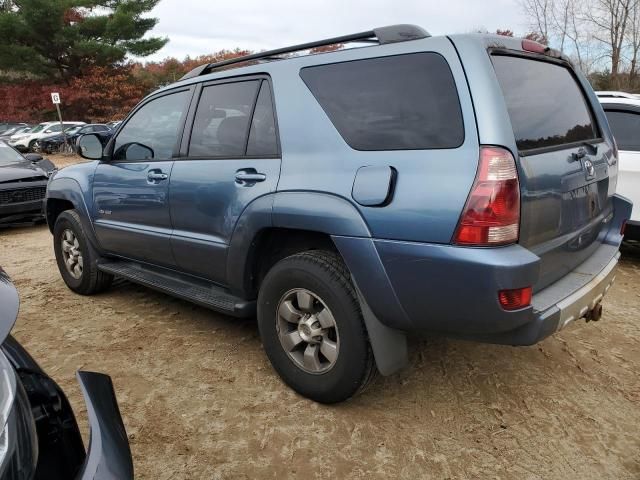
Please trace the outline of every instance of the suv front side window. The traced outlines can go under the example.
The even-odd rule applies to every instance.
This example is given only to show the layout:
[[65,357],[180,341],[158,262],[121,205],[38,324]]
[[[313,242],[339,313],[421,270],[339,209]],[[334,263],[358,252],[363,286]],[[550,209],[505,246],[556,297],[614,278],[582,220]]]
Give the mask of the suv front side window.
[[176,145],[182,119],[187,107],[187,102],[190,95],[189,91],[185,91],[169,94],[152,100],[138,109],[128,121],[115,140],[113,159],[129,161],[142,160],[164,160],[171,159]]

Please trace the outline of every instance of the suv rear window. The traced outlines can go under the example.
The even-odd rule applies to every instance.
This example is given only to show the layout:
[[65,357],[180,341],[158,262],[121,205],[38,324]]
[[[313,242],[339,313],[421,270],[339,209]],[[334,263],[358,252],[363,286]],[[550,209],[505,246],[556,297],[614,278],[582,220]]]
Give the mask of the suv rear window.
[[464,142],[464,130],[461,109],[453,75],[445,59],[437,53],[416,53],[403,55],[360,60],[302,68],[300,75],[345,141],[353,148],[359,150],[393,150],[457,148]]
[[524,151],[541,148],[556,147],[577,142],[593,140],[597,137],[591,115],[583,94],[572,73],[568,68],[553,63],[512,56],[494,55],[492,60],[507,106],[515,136],[518,149]]

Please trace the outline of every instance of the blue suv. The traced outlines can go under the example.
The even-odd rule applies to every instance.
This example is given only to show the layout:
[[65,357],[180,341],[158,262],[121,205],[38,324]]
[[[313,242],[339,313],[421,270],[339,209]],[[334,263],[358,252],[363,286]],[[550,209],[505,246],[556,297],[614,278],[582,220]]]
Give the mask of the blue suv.
[[[48,184],[46,211],[60,273],[70,289],[85,296],[106,289],[116,275],[235,317],[256,317],[266,354],[282,379],[300,394],[324,403],[344,401],[364,387],[376,371],[389,376],[407,363],[407,335],[411,332],[436,332],[479,341],[513,345],[532,345],[578,319],[599,320],[602,298],[614,280],[623,223],[630,216],[631,202],[615,194],[618,169],[616,146],[602,109],[587,80],[560,53],[532,41],[488,35],[432,36],[417,26],[397,25],[201,66],[176,83],[149,95],[134,109],[107,144],[93,134],[79,139],[80,154],[91,161],[60,170]],[[318,54],[294,55],[313,48],[333,44],[356,47]]]

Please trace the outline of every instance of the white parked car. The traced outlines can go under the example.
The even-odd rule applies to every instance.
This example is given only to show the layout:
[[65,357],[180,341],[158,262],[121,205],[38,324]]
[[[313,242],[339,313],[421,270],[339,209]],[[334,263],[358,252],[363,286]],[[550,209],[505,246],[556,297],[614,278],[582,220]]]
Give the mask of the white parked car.
[[[43,122],[25,134],[15,135],[9,138],[9,145],[21,151],[32,151],[36,141],[42,138],[58,133],[62,131],[62,125],[58,122]],[[86,122],[64,122],[63,124],[65,129],[77,125],[84,125]]]
[[625,236],[632,239],[640,240],[640,97],[633,95],[633,98],[618,96],[598,97],[604,109],[619,150],[619,174],[617,186],[617,192],[634,202],[631,218],[627,225]]

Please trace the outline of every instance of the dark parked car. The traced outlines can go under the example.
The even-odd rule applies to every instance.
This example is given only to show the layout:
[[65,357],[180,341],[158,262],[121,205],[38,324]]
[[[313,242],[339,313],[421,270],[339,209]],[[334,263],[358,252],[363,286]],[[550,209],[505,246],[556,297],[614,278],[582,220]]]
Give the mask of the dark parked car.
[[5,272],[0,267],[0,395],[0,424],[2,428],[0,439],[0,479],[7,480],[133,480],[133,467],[127,436],[120,414],[111,380],[108,376],[98,373],[80,371],[77,375],[85,399],[91,429],[89,451],[85,452],[82,438],[71,407],[63,391],[39,366],[27,352],[10,334],[17,317],[19,305],[18,294]]
[[91,124],[87,125],[77,126],[67,129],[64,137],[62,134],[58,134],[50,136],[37,140],[34,146],[34,150],[45,153],[53,153],[59,151],[65,140],[65,136],[69,145],[75,146],[77,139],[84,134],[93,133],[99,134],[103,138],[106,140],[110,139],[113,133],[109,126],[102,124]]
[[[93,161],[68,167],[56,174],[48,188],[47,216],[60,273],[70,289],[85,295],[105,289],[117,275],[233,316],[256,316],[265,352],[277,372],[294,390],[321,402],[339,402],[360,391],[377,369],[386,376],[407,363],[407,335],[422,330],[482,341],[514,345],[533,345],[578,319],[599,320],[602,310],[600,302],[615,278],[623,222],[630,217],[631,203],[614,193],[618,154],[606,117],[587,79],[561,54],[533,41],[490,35],[431,36],[419,27],[403,24],[197,67],[180,81],[148,96],[132,111],[105,149],[97,136],[85,135],[79,141],[82,154]],[[370,46],[312,55],[287,56],[316,46],[361,41]]]
[[23,155],[0,140],[0,226],[4,226],[18,222],[44,220],[44,203],[46,188],[49,178],[55,170],[54,164],[37,154],[29,154]]

